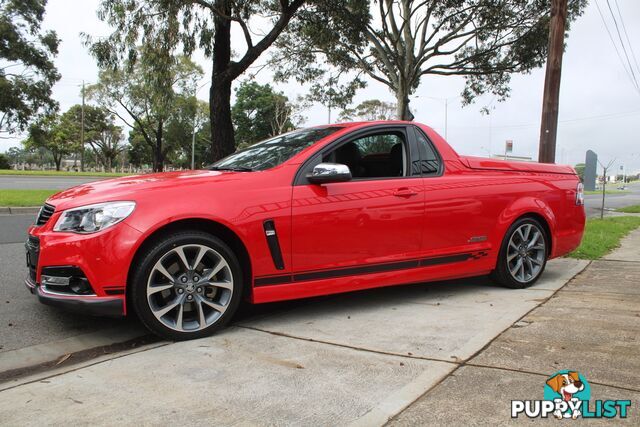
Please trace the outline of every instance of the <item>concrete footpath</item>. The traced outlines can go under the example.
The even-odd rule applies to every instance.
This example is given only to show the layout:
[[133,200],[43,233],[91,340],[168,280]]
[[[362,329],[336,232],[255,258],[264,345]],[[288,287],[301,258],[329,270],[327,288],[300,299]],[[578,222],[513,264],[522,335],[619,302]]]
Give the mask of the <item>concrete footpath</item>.
[[181,423],[187,425],[382,425],[386,423],[412,425],[509,424],[511,399],[541,399],[546,378],[559,369],[576,369],[590,381],[593,399],[632,399],[629,422],[637,425],[640,396],[640,311],[640,260],[615,261],[615,253],[631,253],[626,246],[640,244],[640,235],[635,234],[606,260],[594,262],[585,270],[586,262],[566,259],[551,261],[542,280],[527,290],[507,290],[481,279],[396,287],[308,300],[287,310],[245,320],[212,337],[183,343],[158,343],[0,385],[0,418],[5,425],[111,425],[115,423],[153,425]]
[[[628,418],[624,420],[590,420],[590,424],[619,424],[640,425],[640,228],[624,239],[620,248],[593,263],[548,301],[531,312],[503,333],[481,352],[451,374],[391,421],[392,425],[456,425],[505,424],[510,422],[510,400],[538,400],[543,398],[543,389],[546,379],[558,370],[569,369],[580,372],[591,384],[591,400],[632,400]],[[520,418],[519,423],[530,423],[530,419]],[[555,423],[560,422],[552,417],[546,422]]]
[[188,425],[234,424],[323,425],[382,425],[405,409],[476,355],[486,345],[524,315],[548,299],[586,266],[587,262],[564,259],[550,262],[542,280],[527,290],[510,290],[495,286],[485,279],[470,279],[454,282],[394,287],[314,299],[290,305],[288,309],[249,318],[212,337],[183,343],[159,343],[69,366],[62,365],[56,370],[0,384],[0,418],[5,425],[54,425],[70,423],[88,425],[182,423]]

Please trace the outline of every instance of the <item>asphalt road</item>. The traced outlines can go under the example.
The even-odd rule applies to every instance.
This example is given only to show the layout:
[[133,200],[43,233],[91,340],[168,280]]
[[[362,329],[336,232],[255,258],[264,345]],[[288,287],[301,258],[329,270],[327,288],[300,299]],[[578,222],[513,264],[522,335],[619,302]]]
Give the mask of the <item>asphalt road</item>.
[[56,308],[43,305],[38,302],[37,297],[29,293],[24,285],[24,279],[27,273],[25,261],[24,245],[20,243],[0,244],[0,358],[4,351],[55,341],[86,333],[117,326],[126,327],[137,320],[98,318],[69,313]]
[[[640,205],[640,183],[637,182],[627,185],[627,193],[613,194],[605,194],[605,210],[610,209],[615,209],[632,205]],[[590,194],[585,196],[585,208],[588,217],[595,217],[600,215],[602,199],[602,195],[598,194],[594,195]],[[617,187],[613,185],[607,188],[615,189]]]
[[61,177],[47,176],[38,176],[0,175],[0,189],[44,189],[61,190],[89,182],[98,181],[106,178],[88,177],[60,176]]

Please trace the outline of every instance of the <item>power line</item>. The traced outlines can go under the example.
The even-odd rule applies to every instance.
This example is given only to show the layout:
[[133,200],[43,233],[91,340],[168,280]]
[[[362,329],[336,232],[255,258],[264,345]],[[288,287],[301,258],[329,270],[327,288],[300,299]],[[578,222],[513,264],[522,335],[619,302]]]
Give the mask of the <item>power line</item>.
[[640,88],[632,65],[628,55],[627,50],[623,41],[618,24],[616,17],[611,7],[609,0],[606,0],[607,5],[614,22],[615,27],[624,53],[632,75],[637,87]]
[[[626,117],[635,115],[640,114],[640,110],[636,110],[634,111],[623,112],[617,113],[612,113],[599,115],[580,117],[571,119],[559,120],[559,123],[568,123],[584,121],[588,120],[591,121],[597,121],[614,119]],[[529,123],[527,124],[505,125],[493,125],[492,127],[496,129],[509,129],[524,128],[538,126],[538,123]],[[462,128],[484,128],[484,126],[453,126],[451,127],[459,129]]]
[[614,39],[607,25],[603,14],[600,8],[597,0],[595,0],[595,3],[600,16],[604,26],[607,32],[622,66],[635,89],[640,93],[640,89],[635,82],[624,63]]
[[615,4],[617,9],[620,20],[627,43],[631,52],[632,57],[636,66],[636,70],[640,71],[640,66],[638,66],[638,62],[636,56],[629,38],[619,6],[619,4],[617,0],[615,0]]

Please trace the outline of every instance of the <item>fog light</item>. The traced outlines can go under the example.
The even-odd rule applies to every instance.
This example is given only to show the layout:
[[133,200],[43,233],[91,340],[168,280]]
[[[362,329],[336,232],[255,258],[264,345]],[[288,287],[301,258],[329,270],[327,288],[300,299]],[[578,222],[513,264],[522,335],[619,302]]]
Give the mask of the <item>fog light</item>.
[[73,277],[69,279],[69,287],[74,293],[82,295],[91,294],[92,290],[87,279],[79,277]]
[[41,276],[41,284],[46,291],[72,295],[93,295],[94,293],[88,280],[81,269],[73,266],[62,266],[60,267],[44,267]]

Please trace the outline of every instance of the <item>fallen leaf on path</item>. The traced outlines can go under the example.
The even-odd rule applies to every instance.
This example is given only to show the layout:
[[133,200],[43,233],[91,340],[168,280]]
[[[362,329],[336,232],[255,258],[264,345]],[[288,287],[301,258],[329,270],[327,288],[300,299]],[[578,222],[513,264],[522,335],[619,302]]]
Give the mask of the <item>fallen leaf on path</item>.
[[55,366],[57,366],[61,364],[67,360],[71,357],[71,355],[70,353],[63,356],[56,362]]

